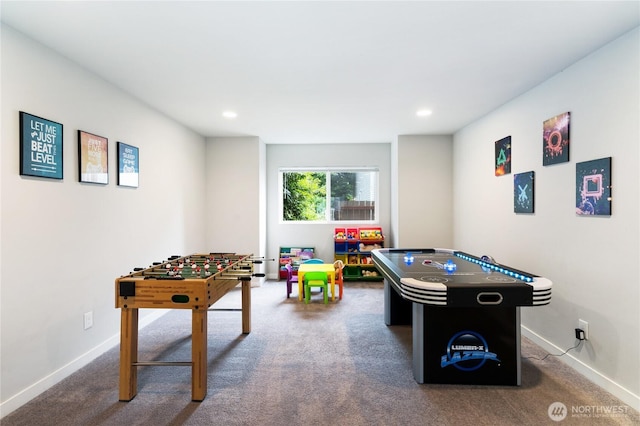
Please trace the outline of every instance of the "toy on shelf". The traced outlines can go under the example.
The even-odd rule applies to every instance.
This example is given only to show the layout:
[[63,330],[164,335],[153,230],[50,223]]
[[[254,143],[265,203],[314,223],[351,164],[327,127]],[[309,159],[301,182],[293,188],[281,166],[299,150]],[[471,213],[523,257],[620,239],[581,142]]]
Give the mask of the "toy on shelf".
[[383,240],[384,237],[383,237],[382,233],[381,228],[377,228],[365,229],[361,228],[360,231],[360,239],[363,240]]
[[368,245],[365,244],[360,242],[359,247],[360,252],[366,252],[370,251],[374,249],[379,249],[383,247],[381,245],[376,243]]

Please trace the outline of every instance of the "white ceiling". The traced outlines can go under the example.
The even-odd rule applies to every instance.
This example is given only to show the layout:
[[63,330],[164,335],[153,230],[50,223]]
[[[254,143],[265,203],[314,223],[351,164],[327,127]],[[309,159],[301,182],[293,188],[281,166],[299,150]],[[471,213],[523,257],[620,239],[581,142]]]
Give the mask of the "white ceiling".
[[[204,136],[258,136],[267,143],[309,143],[388,142],[403,134],[451,134],[544,81],[610,41],[640,25],[640,1],[513,1],[509,2],[467,1],[399,1],[247,2],[185,1],[35,2],[1,0],[1,21],[47,46]],[[422,107],[434,111],[430,117],[417,117],[415,112]],[[235,110],[239,116],[232,120],[221,117],[224,110]]]

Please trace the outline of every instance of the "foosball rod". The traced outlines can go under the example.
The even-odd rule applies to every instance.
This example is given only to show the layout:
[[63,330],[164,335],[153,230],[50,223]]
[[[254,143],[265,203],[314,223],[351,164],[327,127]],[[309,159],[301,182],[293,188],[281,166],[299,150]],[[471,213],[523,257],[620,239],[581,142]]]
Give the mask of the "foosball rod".
[[250,260],[255,264],[260,264],[264,262],[271,261],[275,261],[275,259],[266,259],[263,257],[252,257]]
[[250,281],[252,277],[264,277],[267,275],[263,273],[243,274],[245,273],[239,274],[241,273],[235,274],[229,273],[229,271],[223,271],[225,272],[214,275],[214,280],[219,279],[231,279],[236,278],[241,281]]

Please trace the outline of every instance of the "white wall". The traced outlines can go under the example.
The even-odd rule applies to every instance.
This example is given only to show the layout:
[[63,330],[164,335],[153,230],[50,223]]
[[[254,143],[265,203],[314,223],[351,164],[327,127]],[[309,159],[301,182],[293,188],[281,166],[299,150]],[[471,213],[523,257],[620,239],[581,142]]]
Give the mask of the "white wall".
[[[264,202],[266,160],[264,143],[256,137],[207,138],[206,159],[206,186],[207,190],[206,213],[206,222],[208,251],[224,251],[245,254],[250,253],[257,257],[265,255],[264,225],[266,213]],[[264,266],[256,265],[255,272],[263,272]]]
[[[120,311],[115,309],[114,280],[137,266],[145,266],[174,254],[183,254],[205,250],[205,235],[200,228],[205,218],[204,187],[205,143],[203,138],[170,120],[60,56],[3,25],[1,34],[2,136],[0,171],[1,186],[1,372],[1,415],[5,415],[89,361],[119,341]],[[19,110],[64,124],[64,178],[60,181],[19,176]],[[78,128],[109,138],[109,185],[82,184],[78,182],[77,135]],[[135,189],[116,186],[116,141],[125,142],[140,148],[140,187]],[[93,311],[94,327],[83,331],[83,313]],[[140,317],[143,324],[158,313],[143,310]]]
[[[321,145],[311,144],[291,145],[285,144],[281,145],[273,144],[267,145],[267,257],[278,259],[279,246],[294,246],[298,245],[315,247],[316,256],[332,262],[334,255],[334,246],[333,235],[336,224],[286,224],[280,222],[278,205],[280,196],[278,185],[278,171],[280,167],[357,167],[370,166],[379,168],[379,220],[377,226],[381,226],[386,238],[390,239],[390,143],[376,143],[370,144]],[[268,278],[278,278],[278,265],[274,261],[267,265]],[[363,224],[353,224],[357,227]]]
[[401,248],[453,248],[453,196],[452,191],[453,163],[452,136],[403,135],[397,137],[397,172],[394,190],[397,201],[397,223],[394,223],[394,246]]
[[[454,135],[454,247],[474,253],[492,255],[500,262],[545,276],[553,281],[553,299],[549,307],[523,308],[522,319],[528,335],[554,354],[575,345],[574,330],[579,318],[589,322],[590,339],[580,348],[561,358],[607,389],[638,409],[640,390],[640,357],[639,202],[639,126],[640,108],[639,29],[632,32],[608,45]],[[612,217],[580,217],[575,214],[575,163],[612,156]],[[495,177],[493,167],[494,141],[512,135],[512,174],[535,170],[535,214],[519,215],[513,213],[513,175]],[[567,110],[571,112],[570,135],[570,162],[542,167],[542,122]]]

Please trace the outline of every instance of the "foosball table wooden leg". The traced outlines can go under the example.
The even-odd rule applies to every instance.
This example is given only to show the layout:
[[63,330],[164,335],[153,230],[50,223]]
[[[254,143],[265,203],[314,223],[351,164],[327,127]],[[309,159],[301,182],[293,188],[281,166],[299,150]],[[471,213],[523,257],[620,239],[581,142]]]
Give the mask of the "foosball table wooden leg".
[[138,351],[138,308],[121,308],[121,333],[120,358],[119,401],[130,401],[137,395],[137,366],[136,366]]
[[192,312],[192,401],[203,401],[207,392],[207,312],[206,305],[203,309],[193,309]]
[[251,330],[251,281],[246,281],[242,281],[242,330],[243,334],[249,334]]

